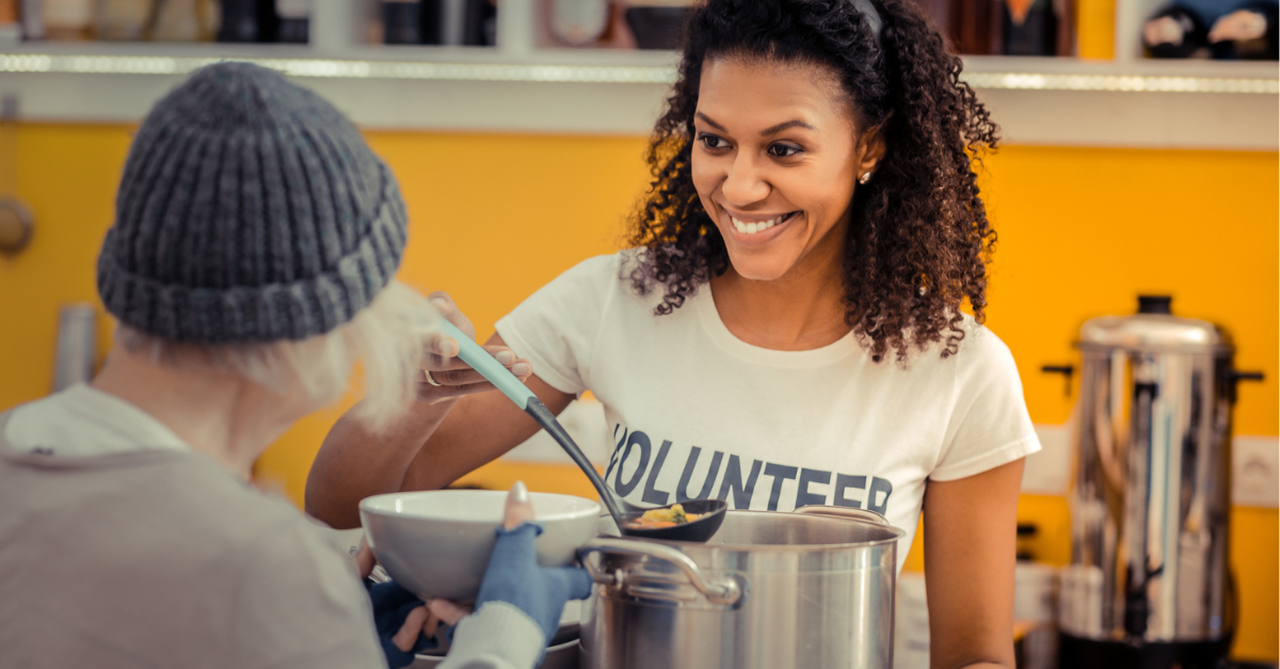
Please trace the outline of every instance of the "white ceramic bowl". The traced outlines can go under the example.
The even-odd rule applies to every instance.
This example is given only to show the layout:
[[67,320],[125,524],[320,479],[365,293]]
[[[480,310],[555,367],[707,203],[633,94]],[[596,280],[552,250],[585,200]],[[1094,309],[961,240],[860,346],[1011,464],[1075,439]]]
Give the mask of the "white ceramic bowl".
[[[495,539],[495,530],[501,522],[507,491],[446,489],[433,491],[391,493],[365,498],[359,505],[362,526],[374,554],[393,579],[422,598],[444,598],[461,602],[475,600]],[[536,543],[539,564],[546,566],[567,566],[573,561],[576,549],[594,536],[601,506],[595,501],[570,495],[530,492],[536,521],[545,528]]]

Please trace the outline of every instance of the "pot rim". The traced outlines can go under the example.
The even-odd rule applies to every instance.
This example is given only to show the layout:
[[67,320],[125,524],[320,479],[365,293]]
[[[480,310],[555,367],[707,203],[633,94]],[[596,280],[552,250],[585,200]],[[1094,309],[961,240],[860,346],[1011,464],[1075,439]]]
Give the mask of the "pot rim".
[[[670,546],[677,549],[704,547],[709,550],[746,551],[757,552],[793,552],[799,550],[806,552],[831,552],[859,548],[875,547],[896,542],[906,535],[905,531],[892,525],[875,523],[855,518],[844,518],[824,515],[820,516],[808,516],[808,518],[820,518],[824,521],[856,523],[889,532],[895,536],[870,541],[821,544],[735,544],[652,539],[622,536],[598,535],[638,542],[650,542]],[[791,512],[739,509],[727,509],[725,515],[734,514],[771,515],[791,517],[801,517]],[[610,518],[605,513],[601,518]]]

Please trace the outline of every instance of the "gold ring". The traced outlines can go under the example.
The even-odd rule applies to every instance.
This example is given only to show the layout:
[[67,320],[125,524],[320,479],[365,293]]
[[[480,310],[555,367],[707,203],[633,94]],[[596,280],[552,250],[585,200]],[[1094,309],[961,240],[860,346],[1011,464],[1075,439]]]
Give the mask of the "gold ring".
[[435,380],[432,375],[430,370],[423,370],[426,382],[430,385],[436,387],[440,387],[442,384]]

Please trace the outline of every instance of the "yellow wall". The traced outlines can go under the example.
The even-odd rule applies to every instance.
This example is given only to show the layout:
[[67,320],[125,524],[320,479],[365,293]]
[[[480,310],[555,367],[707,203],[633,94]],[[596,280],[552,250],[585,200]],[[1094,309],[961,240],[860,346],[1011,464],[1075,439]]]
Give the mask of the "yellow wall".
[[[1238,367],[1266,372],[1266,382],[1243,386],[1235,416],[1237,434],[1278,435],[1278,322],[1280,318],[1277,154],[1269,153],[1061,148],[1014,146],[988,157],[985,190],[1000,239],[991,277],[989,324],[1010,346],[1019,364],[1033,420],[1042,423],[1063,423],[1071,407],[1061,378],[1041,375],[1041,364],[1077,361],[1070,344],[1082,321],[1096,315],[1130,313],[1138,292],[1172,292],[1176,313],[1210,319],[1229,327],[1238,345]],[[369,132],[370,142],[398,173],[414,223],[401,279],[424,290],[448,289],[486,337],[494,321],[539,285],[586,256],[617,249],[623,217],[646,183],[641,138]],[[19,193],[35,210],[38,232],[26,253],[0,261],[0,410],[49,392],[58,304],[74,300],[94,301],[93,265],[98,245],[112,218],[113,193],[130,137],[129,127],[25,124],[19,128]],[[1277,510],[1240,508],[1232,512],[1232,556],[1241,584],[1243,613],[1236,656],[1274,661],[1278,658]],[[258,474],[299,501],[310,461],[341,406],[302,421],[262,457]],[[536,488],[591,494],[581,475],[556,467],[495,463],[468,477],[467,481],[502,487],[519,475]],[[1018,514],[1041,525],[1040,555],[1060,565],[1067,560],[1066,507],[1062,498],[1024,496]],[[918,545],[908,564],[919,567]]]

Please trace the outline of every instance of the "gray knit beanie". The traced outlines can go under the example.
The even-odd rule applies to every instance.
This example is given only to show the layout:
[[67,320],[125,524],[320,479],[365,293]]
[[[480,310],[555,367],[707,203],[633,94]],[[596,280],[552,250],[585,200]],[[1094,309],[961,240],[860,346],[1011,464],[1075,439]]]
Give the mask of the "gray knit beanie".
[[389,169],[372,152],[354,126],[329,103],[273,71],[247,63],[226,62],[202,68],[157,103],[139,128],[129,153],[117,197],[115,223],[108,232],[98,260],[97,286],[105,308],[125,325],[167,341],[207,344],[228,344],[296,340],[327,332],[350,320],[390,281],[399,264],[406,241],[406,215],[399,188]]

